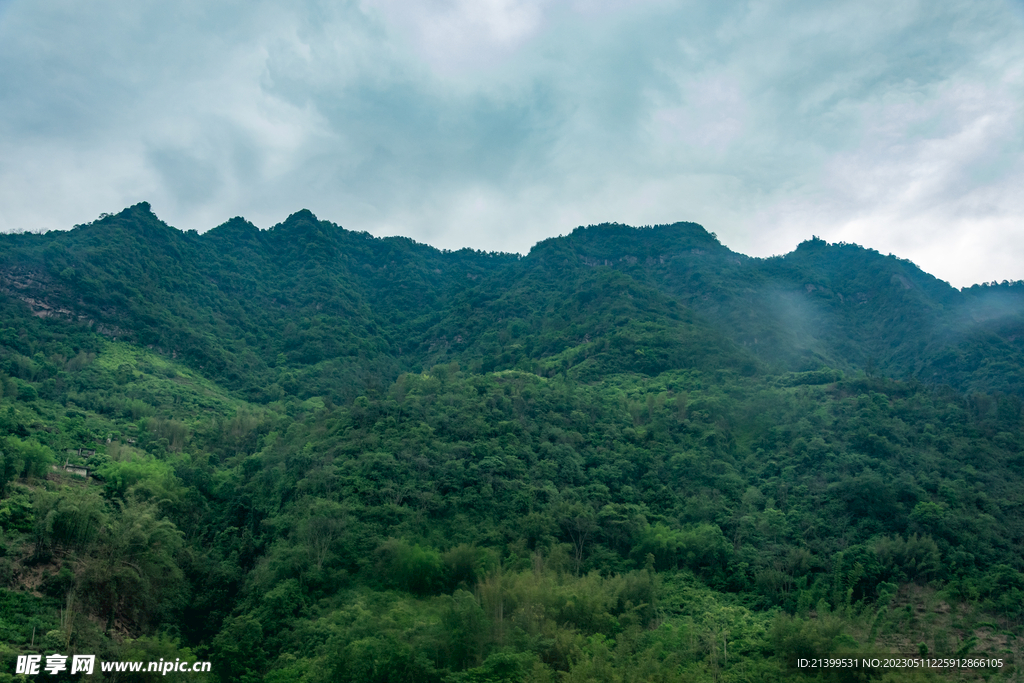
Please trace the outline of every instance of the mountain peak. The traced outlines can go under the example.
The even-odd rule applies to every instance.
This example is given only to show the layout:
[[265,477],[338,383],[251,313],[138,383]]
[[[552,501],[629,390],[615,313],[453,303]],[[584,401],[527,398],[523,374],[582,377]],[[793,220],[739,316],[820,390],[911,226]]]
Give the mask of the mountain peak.
[[236,244],[243,243],[254,243],[259,242],[262,234],[258,227],[242,217],[235,217],[208,231],[202,236],[204,240],[212,240],[216,243]]
[[660,260],[670,254],[682,252],[730,252],[719,241],[717,236],[698,224],[689,221],[671,224],[637,227],[616,223],[607,223],[578,227],[568,235],[539,242],[531,251],[531,255],[551,254],[566,248],[576,252],[583,260],[596,259],[600,261],[617,261],[623,258],[649,259]]
[[283,223],[283,225],[295,224],[297,223],[306,222],[319,223],[319,219],[309,210],[304,208],[290,215]]

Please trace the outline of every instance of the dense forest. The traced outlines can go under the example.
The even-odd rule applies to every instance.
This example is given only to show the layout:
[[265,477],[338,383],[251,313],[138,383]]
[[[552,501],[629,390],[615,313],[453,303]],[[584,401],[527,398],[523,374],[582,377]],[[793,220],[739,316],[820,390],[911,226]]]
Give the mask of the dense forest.
[[[651,227],[591,226],[537,244],[528,255],[439,250],[405,239],[350,232],[303,211],[264,231],[238,217],[203,234],[175,230],[141,204],[67,231],[0,236],[0,680],[90,680],[67,671],[28,678],[14,672],[18,655],[93,654],[103,661],[210,660],[211,674],[93,674],[113,680],[551,682],[1019,680],[1024,632],[1024,282],[990,283],[957,290],[902,259],[855,245],[809,239],[788,255],[758,260],[731,251],[696,223]],[[1000,667],[807,669],[798,659],[892,657],[1000,659]]]

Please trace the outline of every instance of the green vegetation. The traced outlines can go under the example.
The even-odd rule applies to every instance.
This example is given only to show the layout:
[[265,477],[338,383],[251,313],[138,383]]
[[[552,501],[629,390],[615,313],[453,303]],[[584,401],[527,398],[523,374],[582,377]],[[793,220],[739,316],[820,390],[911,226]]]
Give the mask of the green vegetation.
[[302,212],[267,232],[236,219],[202,236],[169,229],[141,205],[64,234],[0,235],[0,680],[13,679],[15,656],[24,653],[88,653],[105,660],[210,659],[215,681],[546,681],[955,680],[983,676],[964,671],[811,671],[795,668],[797,657],[876,656],[887,653],[1003,657],[1007,666],[984,676],[1015,681],[1024,622],[1024,285],[1007,283],[956,291],[897,258],[813,239],[785,257],[756,261],[731,252],[699,226],[598,226],[538,244],[529,256],[437,251],[407,240],[350,233]]

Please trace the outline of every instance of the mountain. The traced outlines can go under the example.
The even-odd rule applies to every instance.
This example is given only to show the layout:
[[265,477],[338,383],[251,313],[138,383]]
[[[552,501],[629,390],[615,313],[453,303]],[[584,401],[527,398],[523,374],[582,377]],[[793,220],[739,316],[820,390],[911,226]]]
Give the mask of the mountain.
[[[582,376],[594,376],[592,368],[618,367],[650,373],[682,365],[730,366],[748,374],[816,370],[823,366],[949,386],[965,391],[1024,393],[1024,286],[1008,284],[957,291],[906,261],[857,246],[811,239],[786,256],[758,260],[732,252],[699,225],[688,223],[637,229],[619,225],[590,226],[537,244],[526,257],[466,250],[443,252],[404,238],[378,238],[345,230],[302,210],[265,232],[238,217],[202,235],[177,231],[161,222],[144,203],[70,231],[4,237],[0,251],[0,292],[27,305],[20,313],[87,324],[101,333],[166,351],[257,401],[273,400],[281,392],[352,399],[340,386],[385,385],[403,371],[453,361],[489,370],[556,364]],[[638,348],[637,334],[655,344],[653,349]]]
[[[788,255],[759,260],[733,252],[693,222],[640,228],[611,224],[585,227],[538,244],[526,255],[440,250],[403,238],[373,238],[299,212],[266,231],[238,217],[203,234],[175,230],[141,204],[65,232],[0,236],[0,668],[3,680],[30,656],[93,654],[102,662],[211,662],[210,681],[619,681],[960,680],[969,675],[1014,681],[1024,630],[1024,284],[1002,282],[956,290],[901,259],[861,247],[809,239]],[[799,660],[857,661],[856,670],[801,667]],[[915,668],[895,670],[882,655],[915,656]],[[196,680],[196,674],[173,671],[167,679]]]

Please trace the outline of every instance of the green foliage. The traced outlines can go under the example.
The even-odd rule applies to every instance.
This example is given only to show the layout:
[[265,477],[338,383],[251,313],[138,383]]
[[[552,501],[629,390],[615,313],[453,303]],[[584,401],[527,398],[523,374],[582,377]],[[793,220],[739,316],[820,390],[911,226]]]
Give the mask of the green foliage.
[[399,539],[388,539],[376,550],[376,565],[377,573],[384,585],[418,594],[425,594],[433,592],[441,587],[443,580],[443,562],[440,554],[428,548],[423,548],[417,544],[411,545]]
[[31,531],[34,520],[34,512],[31,497],[31,490],[24,486],[16,485],[9,490],[6,498],[0,500],[0,529],[16,532],[26,532]]
[[204,235],[176,232],[140,205],[65,234],[0,236],[0,276],[13,284],[0,306],[0,585],[0,658],[47,648],[143,659],[211,658],[222,681],[537,681],[810,680],[794,658],[903,649],[939,654],[988,652],[1014,647],[1024,621],[1024,459],[1021,298],[1015,284],[953,290],[905,262],[857,247],[812,240],[785,257],[753,260],[731,252],[699,226],[592,226],[540,244],[527,256],[438,251],[400,238],[377,239],[299,214],[264,232],[237,218]]
[[638,543],[633,547],[632,554],[638,559],[653,555],[656,567],[660,572],[667,569],[688,568],[698,573],[704,572],[709,574],[724,571],[733,548],[725,539],[720,528],[716,525],[705,523],[694,525],[689,528],[673,529],[663,524],[659,523],[645,529],[641,534]]
[[33,439],[21,439],[16,436],[0,437],[0,489],[5,487],[7,483],[16,477],[44,477],[54,460],[52,450]]
[[55,550],[84,550],[93,543],[108,520],[109,507],[95,490],[78,488],[57,494],[39,491],[35,502],[37,548],[44,547],[49,553]]

